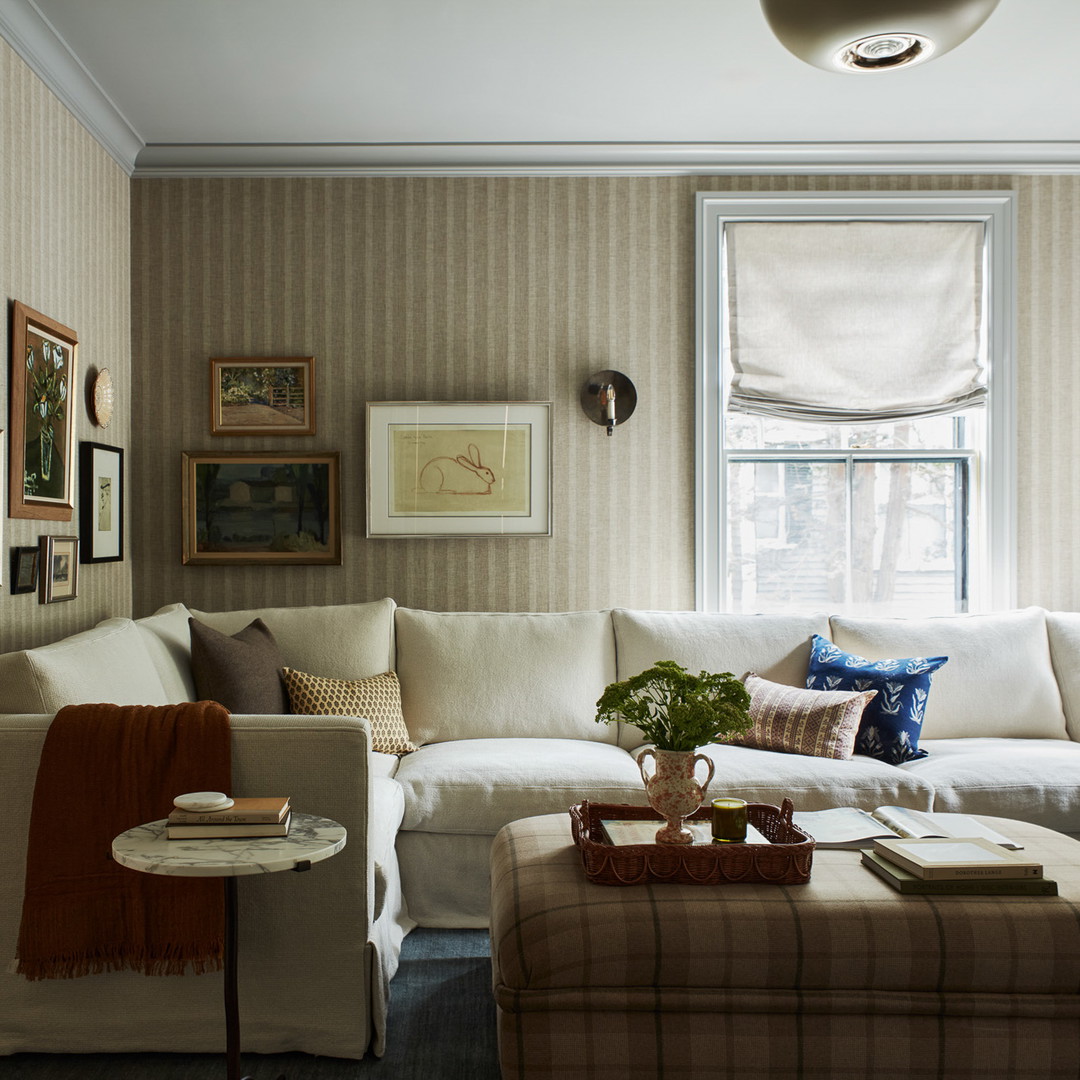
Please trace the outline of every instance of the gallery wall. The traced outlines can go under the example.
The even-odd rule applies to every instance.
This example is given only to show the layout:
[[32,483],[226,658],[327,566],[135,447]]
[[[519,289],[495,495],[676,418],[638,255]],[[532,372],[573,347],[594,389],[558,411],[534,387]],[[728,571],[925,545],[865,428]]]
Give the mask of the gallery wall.
[[[390,594],[402,604],[440,609],[535,610],[629,606],[686,609],[694,604],[693,539],[694,198],[698,190],[1016,190],[1018,194],[1018,602],[1072,610],[1080,604],[1072,536],[1080,527],[1080,495],[1072,481],[1080,387],[1075,358],[1080,352],[1080,177],[944,176],[915,177],[143,179],[133,183],[133,282],[135,375],[134,476],[141,494],[134,518],[140,546],[133,579],[137,615],[179,598],[203,608],[358,601]],[[365,403],[398,400],[552,400],[555,406],[554,535],[549,539],[364,539]],[[183,567],[180,561],[180,451],[309,447],[342,452],[345,550],[342,567]],[[311,439],[225,439],[209,435],[209,357],[315,355],[318,366],[318,433]],[[608,367],[626,372],[637,385],[641,402],[633,419],[608,439],[581,414],[577,397],[587,374]]]
[[[78,508],[71,523],[8,518],[7,464],[10,451],[8,399],[11,304],[17,300],[74,330],[79,338],[77,384],[69,402],[75,420],[75,439],[126,447],[129,441],[130,373],[130,179],[31,71],[4,40],[0,39],[0,286],[0,331],[4,343],[0,377],[2,391],[3,501],[0,550],[3,584],[0,590],[0,651],[37,645],[86,628],[106,616],[129,613],[131,602],[131,561],[81,566],[76,600],[41,605],[36,594],[10,594],[10,547],[36,545],[41,535],[78,535]],[[110,427],[95,428],[86,402],[90,376],[104,366],[113,376],[119,406]]]

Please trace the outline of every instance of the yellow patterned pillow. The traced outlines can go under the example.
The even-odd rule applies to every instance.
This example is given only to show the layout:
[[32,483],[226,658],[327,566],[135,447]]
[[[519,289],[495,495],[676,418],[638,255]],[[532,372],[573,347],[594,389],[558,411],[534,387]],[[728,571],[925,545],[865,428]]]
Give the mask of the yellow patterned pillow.
[[383,753],[404,754],[418,749],[411,740],[403,717],[399,683],[395,672],[390,671],[364,679],[353,681],[312,675],[285,667],[282,672],[294,714],[354,716],[367,718],[371,725],[374,751]]

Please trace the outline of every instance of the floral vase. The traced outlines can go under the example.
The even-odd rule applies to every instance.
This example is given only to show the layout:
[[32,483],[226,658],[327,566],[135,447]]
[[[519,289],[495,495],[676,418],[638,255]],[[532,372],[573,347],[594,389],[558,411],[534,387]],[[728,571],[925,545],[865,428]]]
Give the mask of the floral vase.
[[40,460],[41,480],[47,483],[50,479],[53,452],[54,434],[52,426],[47,424],[40,429]]
[[[695,812],[703,802],[707,788],[714,775],[714,762],[705,755],[689,751],[669,751],[650,748],[639,754],[638,763],[651,807],[666,819],[667,824],[657,830],[656,843],[671,844],[691,844],[694,838],[692,833],[684,824],[684,819]],[[708,766],[708,775],[703,783],[699,783],[695,774],[696,766],[700,760]],[[651,755],[655,768],[651,776],[646,773],[645,762]]]

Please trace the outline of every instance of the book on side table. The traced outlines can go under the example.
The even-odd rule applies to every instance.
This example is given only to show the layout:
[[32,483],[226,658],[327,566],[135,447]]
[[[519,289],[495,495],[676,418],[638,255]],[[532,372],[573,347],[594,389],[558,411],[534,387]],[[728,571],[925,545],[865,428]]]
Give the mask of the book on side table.
[[863,850],[861,854],[862,864],[900,893],[916,895],[986,895],[1009,896],[1058,896],[1058,886],[1056,881],[1046,878],[1027,878],[955,879],[951,880],[919,878],[871,850]]
[[897,806],[882,806],[870,812],[854,807],[839,807],[825,810],[793,813],[793,822],[814,837],[818,849],[855,849],[867,847],[878,838],[899,838],[980,837],[1007,849],[1020,850],[1024,846],[966,814],[919,811]]
[[252,798],[235,798],[229,807],[220,811],[186,811],[175,808],[168,816],[166,827],[166,839],[229,839],[288,836],[291,820],[291,805],[289,797]]

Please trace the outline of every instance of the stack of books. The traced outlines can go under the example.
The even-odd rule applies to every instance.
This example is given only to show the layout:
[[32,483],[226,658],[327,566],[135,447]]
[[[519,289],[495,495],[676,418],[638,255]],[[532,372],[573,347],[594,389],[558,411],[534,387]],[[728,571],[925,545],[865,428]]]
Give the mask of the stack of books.
[[290,797],[276,797],[256,798],[233,798],[232,805],[220,811],[190,811],[174,808],[167,818],[166,835],[168,839],[225,839],[287,836],[291,822]]
[[861,856],[863,864],[901,893],[926,894],[1055,896],[1058,892],[1057,882],[1044,877],[1043,865],[981,837],[923,839],[891,838],[875,840],[873,849],[862,850]]

